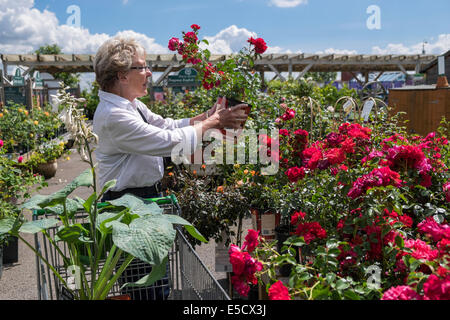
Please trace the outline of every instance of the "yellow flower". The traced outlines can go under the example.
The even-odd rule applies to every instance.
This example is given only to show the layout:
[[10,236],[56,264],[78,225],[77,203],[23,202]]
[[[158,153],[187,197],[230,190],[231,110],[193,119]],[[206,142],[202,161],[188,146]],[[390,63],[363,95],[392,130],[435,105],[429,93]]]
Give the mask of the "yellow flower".
[[21,113],[23,112],[23,109],[22,108],[18,108],[18,112]]
[[33,138],[34,136],[34,134],[32,133],[30,133],[30,138]]
[[35,125],[38,125],[39,123],[36,119],[34,122]]
[[3,116],[3,113],[0,113],[0,118],[4,117]]
[[70,159],[69,155],[68,157],[67,155],[66,160],[69,161]]
[[24,110],[24,114],[27,115],[29,114],[27,110]]

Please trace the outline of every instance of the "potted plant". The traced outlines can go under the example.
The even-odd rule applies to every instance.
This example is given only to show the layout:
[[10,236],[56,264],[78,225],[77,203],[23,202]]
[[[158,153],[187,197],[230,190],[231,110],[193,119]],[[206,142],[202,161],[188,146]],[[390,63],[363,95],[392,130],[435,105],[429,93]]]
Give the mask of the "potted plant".
[[70,150],[66,150],[64,141],[49,141],[42,144],[35,149],[31,154],[29,158],[26,162],[34,171],[42,175],[45,179],[49,179],[53,177],[56,173],[57,169],[57,159],[66,154],[70,154]]
[[248,39],[249,46],[244,48],[236,55],[223,61],[218,62],[216,65],[212,65],[209,61],[211,55],[210,51],[206,48],[209,44],[206,39],[200,40],[198,37],[198,31],[201,27],[193,23],[189,32],[182,32],[183,35],[182,40],[174,37],[169,40],[168,48],[172,51],[176,51],[181,55],[184,62],[191,65],[199,71],[198,75],[201,80],[202,87],[207,90],[215,90],[214,96],[221,96],[227,98],[227,108],[244,102],[250,105],[245,112],[250,113],[252,99],[255,99],[256,93],[260,90],[261,80],[258,73],[254,71],[254,60],[267,50],[266,42],[261,38],[254,39],[253,37]]

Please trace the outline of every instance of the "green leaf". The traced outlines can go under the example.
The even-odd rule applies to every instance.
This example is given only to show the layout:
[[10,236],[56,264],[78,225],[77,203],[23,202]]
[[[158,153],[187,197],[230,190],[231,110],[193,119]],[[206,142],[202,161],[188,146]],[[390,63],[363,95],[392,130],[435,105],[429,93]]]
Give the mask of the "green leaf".
[[0,235],[3,235],[8,233],[13,229],[16,219],[16,218],[9,217],[7,218],[0,219]]
[[105,184],[102,190],[102,194],[103,194],[108,190],[116,185],[117,180],[116,179],[112,179],[114,180],[111,180],[105,183]]
[[132,214],[137,214],[141,216],[152,214],[163,214],[163,209],[159,207],[156,203],[152,202],[148,202],[144,201],[140,198],[130,194],[125,194],[125,195],[115,200],[109,201],[108,202],[115,206],[129,208]]
[[42,208],[59,204],[63,204],[68,195],[72,193],[76,189],[83,186],[85,187],[89,187],[93,185],[93,177],[91,169],[87,169],[83,172],[76,178],[62,189],[58,191],[47,197],[38,205]]
[[397,235],[395,239],[395,242],[397,246],[401,249],[404,247],[404,240],[401,236]]
[[339,279],[336,283],[336,289],[338,290],[342,290],[346,289],[350,286],[348,282],[343,279]]
[[97,227],[103,234],[107,234],[112,232],[112,226],[106,225],[109,223],[116,220],[120,219],[124,214],[127,210],[127,209],[124,210],[118,213],[116,212],[105,212],[101,214],[98,215],[96,221]]
[[91,213],[92,208],[92,204],[93,204],[97,197],[97,194],[94,192],[83,204],[83,206],[87,213]]
[[45,219],[41,219],[33,221],[26,222],[20,227],[19,232],[29,233],[34,234],[47,229],[51,228],[55,226],[59,223],[59,220],[52,218],[49,218]]
[[172,215],[166,214],[162,216],[164,217],[173,224],[176,224],[183,225],[190,235],[202,242],[206,243],[208,242],[194,226],[190,223],[184,219],[179,216],[175,215]]
[[160,215],[145,216],[134,220],[128,225],[115,221],[111,221],[113,240],[114,244],[121,249],[139,259],[152,265],[157,265],[161,264],[173,244],[176,234],[171,223]]
[[39,195],[39,194],[34,196],[28,200],[19,207],[20,209],[39,210],[43,209],[42,208],[39,204],[41,203],[49,197],[50,196],[43,195]]
[[151,285],[158,280],[164,277],[166,273],[166,266],[168,262],[168,256],[166,256],[162,262],[161,264],[153,266],[151,272],[137,281],[133,283],[125,283],[121,288],[121,290],[126,287],[136,287],[149,286]]
[[75,225],[66,226],[62,226],[58,231],[55,237],[55,241],[63,241],[68,243],[72,243],[89,242],[89,240],[85,237],[90,233],[80,224],[73,224]]

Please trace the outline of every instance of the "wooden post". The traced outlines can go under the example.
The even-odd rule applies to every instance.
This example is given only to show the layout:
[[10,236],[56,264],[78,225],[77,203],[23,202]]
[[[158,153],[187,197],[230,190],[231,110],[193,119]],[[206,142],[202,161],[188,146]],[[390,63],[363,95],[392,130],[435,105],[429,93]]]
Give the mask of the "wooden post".
[[28,78],[25,83],[25,88],[26,104],[27,104],[26,106],[28,110],[31,110],[33,106],[33,95],[32,82],[31,78]]

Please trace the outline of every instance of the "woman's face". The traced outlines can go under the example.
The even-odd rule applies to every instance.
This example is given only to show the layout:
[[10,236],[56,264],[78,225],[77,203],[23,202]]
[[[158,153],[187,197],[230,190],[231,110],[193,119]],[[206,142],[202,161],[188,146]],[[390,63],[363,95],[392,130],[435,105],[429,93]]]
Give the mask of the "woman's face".
[[133,58],[132,69],[128,72],[126,77],[128,81],[124,87],[126,91],[125,94],[130,101],[132,101],[136,98],[141,97],[147,95],[147,87],[148,79],[152,74],[148,68],[134,69],[133,68],[146,66],[145,55],[143,56],[136,54]]

